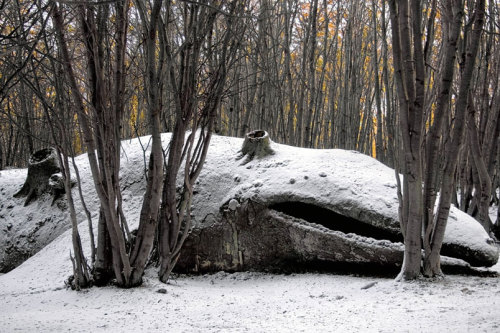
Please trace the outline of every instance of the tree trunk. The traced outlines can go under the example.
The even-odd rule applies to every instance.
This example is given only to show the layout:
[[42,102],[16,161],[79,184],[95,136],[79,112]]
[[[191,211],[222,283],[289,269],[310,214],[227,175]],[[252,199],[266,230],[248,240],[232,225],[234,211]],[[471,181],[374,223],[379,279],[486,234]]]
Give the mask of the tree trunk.
[[[162,92],[157,83],[160,79],[161,64],[165,60],[163,51],[157,65],[155,57],[155,46],[159,25],[160,13],[162,1],[155,0],[152,8],[150,20],[147,20],[146,9],[138,2],[143,28],[147,37],[145,44],[148,95],[148,110],[149,126],[151,133],[152,143],[150,157],[148,166],[146,190],[144,194],[139,221],[139,227],[130,256],[131,265],[134,267],[131,278],[131,285],[139,285],[142,281],[142,277],[151,252],[154,244],[157,229],[160,204],[162,190],[163,162],[164,159],[161,140],[161,113],[162,109],[161,100],[161,96]],[[160,44],[164,50],[165,47],[165,39],[161,38]],[[170,14],[170,3],[168,3],[166,13]],[[163,31],[158,34],[165,37],[165,32]]]
[[239,154],[236,159],[239,160],[246,157],[241,165],[244,165],[252,161],[256,156],[258,159],[263,157],[274,153],[273,149],[270,146],[271,141],[269,137],[268,133],[262,130],[256,130],[246,134],[242,147]]
[[107,284],[113,278],[112,261],[112,253],[111,242],[103,210],[101,206],[99,214],[98,227],[98,232],[96,254],[96,260],[94,265],[93,272],[94,283],[99,286]]
[[480,147],[478,132],[475,121],[475,108],[472,94],[469,92],[468,109],[468,121],[467,121],[469,145],[473,161],[476,167],[479,182],[475,195],[478,208],[479,221],[488,234],[491,230],[492,225],[489,216],[489,209],[491,190],[491,180]]
[[[441,249],[449,213],[452,194],[455,190],[453,186],[457,163],[460,149],[462,145],[467,121],[466,109],[468,105],[469,90],[471,85],[471,81],[482,32],[482,27],[484,23],[484,16],[485,0],[479,0],[475,3],[474,14],[474,19],[470,44],[466,48],[465,56],[462,74],[460,81],[458,98],[456,104],[453,131],[450,135],[450,139],[446,142],[444,154],[445,158],[442,184],[437,212],[434,218],[434,228],[431,241],[431,249],[430,253],[426,251],[424,259],[424,274],[427,276],[437,276],[442,275],[440,264],[440,253]],[[458,7],[453,10],[461,10]]]
[[303,142],[302,146],[308,148],[312,148],[313,144],[312,131],[313,121],[313,114],[320,111],[315,109],[316,87],[316,59],[317,37],[317,24],[318,0],[313,0],[310,10],[310,31],[308,53],[307,61],[308,69],[307,81],[309,88],[309,98],[307,99],[307,112],[304,125]]
[[49,180],[52,175],[61,171],[61,170],[56,150],[53,148],[46,148],[36,152],[30,157],[28,167],[28,174],[25,182],[21,189],[13,196],[17,198],[26,197],[24,206],[27,206],[31,201],[36,199],[45,193],[55,194],[53,190],[49,184]]
[[378,54],[377,50],[378,46],[377,37],[377,26],[376,13],[377,9],[376,5],[375,0],[372,0],[372,20],[373,24],[372,28],[373,32],[373,56],[372,56],[375,86],[374,85],[375,95],[375,99],[377,114],[376,119],[377,117],[376,142],[376,158],[383,163],[385,163],[384,137],[383,132],[383,125],[381,101],[381,93],[379,79],[378,58]]
[[458,47],[458,40],[462,23],[462,10],[453,10],[450,3],[447,4],[445,18],[447,18],[445,31],[446,41],[444,44],[444,53],[443,66],[440,83],[439,94],[432,124],[427,135],[426,146],[426,170],[424,182],[424,203],[425,207],[424,218],[424,247],[427,252],[431,252],[431,237],[434,227],[434,209],[438,188],[438,176],[440,165],[439,153],[441,151],[441,139],[448,110],[456,60],[456,54]]
[[[393,50],[395,73],[399,97],[400,117],[400,124],[404,153],[404,189],[402,206],[404,206],[403,213],[400,219],[405,231],[405,254],[402,269],[399,278],[410,280],[417,278],[420,274],[421,262],[421,237],[423,208],[422,193],[421,135],[423,116],[423,65],[420,22],[421,14],[418,4],[412,2],[417,8],[409,8],[407,1],[398,2],[390,0],[391,21],[393,34]],[[410,35],[410,21],[414,30],[413,43]]]
[[0,171],[3,170],[4,164],[4,155],[1,141],[0,144]]

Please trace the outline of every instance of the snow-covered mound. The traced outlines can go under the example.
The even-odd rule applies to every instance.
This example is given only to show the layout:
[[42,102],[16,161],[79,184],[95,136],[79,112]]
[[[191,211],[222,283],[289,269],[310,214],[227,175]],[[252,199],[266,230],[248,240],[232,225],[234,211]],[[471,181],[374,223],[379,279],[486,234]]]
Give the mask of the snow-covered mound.
[[[293,208],[324,209],[383,230],[388,234],[396,235],[399,230],[397,214],[398,204],[394,171],[372,158],[353,151],[304,149],[273,143],[274,154],[245,164],[236,158],[244,140],[236,138],[213,136],[208,157],[195,189],[192,213],[196,228],[209,227],[220,221],[222,215],[231,205],[233,209],[250,200],[294,218],[304,218]],[[69,226],[63,198],[52,207],[50,198],[37,200],[24,208],[22,198],[17,199],[12,196],[23,184],[26,170],[5,170],[0,172],[0,269],[6,272],[51,242]],[[144,171],[148,153],[149,136],[122,142],[121,177],[124,211],[131,228],[136,228],[145,185]],[[454,248],[462,248],[475,255],[467,259],[482,258],[479,262],[492,265],[498,260],[498,251],[480,225],[471,217],[452,207],[444,243]],[[76,158],[82,180],[82,188],[86,203],[96,224],[99,208],[92,182],[86,154]],[[51,253],[50,245],[39,256],[52,256],[54,264],[61,259],[59,268],[69,272],[67,258],[70,248],[70,238],[68,232],[56,242],[67,242],[68,253]],[[86,218],[78,196],[78,191],[74,187],[73,192],[76,203],[82,236],[86,237]],[[169,142],[170,134],[163,134],[164,146]],[[31,265],[29,260],[24,267]]]
[[[27,169],[9,169],[0,171],[0,272],[6,272],[17,266],[33,255],[60,235],[70,227],[69,215],[64,196],[52,205],[52,199],[48,194],[32,202],[28,206],[24,206],[25,198],[14,198],[13,195],[23,186],[27,173]],[[123,141],[122,146],[122,165],[123,195],[128,215],[131,222],[137,220],[144,187],[143,172],[143,158],[139,138],[129,142]],[[96,195],[86,153],[75,158],[82,181],[82,190],[86,204],[92,215],[93,221],[97,223],[99,208],[98,199]],[[73,191],[79,222],[87,221],[86,215],[80,200],[78,189],[74,186]],[[81,228],[86,230],[86,226],[82,224]]]
[[[399,230],[397,188],[394,171],[372,158],[357,152],[337,149],[323,150],[307,149],[272,143],[274,154],[245,163],[237,158],[243,139],[215,137],[206,163],[196,188],[198,194],[193,201],[193,214],[200,230],[201,239],[197,236],[188,246],[192,257],[199,261],[216,261],[215,268],[224,260],[224,255],[231,251],[233,257],[229,264],[221,266],[230,269],[235,262],[249,269],[247,260],[239,258],[238,250],[256,253],[252,249],[263,249],[257,256],[263,261],[261,254],[266,246],[272,251],[280,251],[295,260],[322,260],[344,262],[370,262],[374,260],[388,263],[401,262],[402,255],[398,258],[393,245],[388,245],[384,238],[393,241],[402,240]],[[444,243],[443,252],[446,256],[459,257],[476,266],[491,266],[498,261],[498,248],[477,221],[452,206]],[[210,233],[210,227],[216,225],[233,209],[250,201],[258,203],[285,216],[288,222],[298,218],[302,224],[317,230],[318,224],[323,228],[312,239],[329,232],[331,237],[321,243],[307,244],[305,237],[297,236],[304,228],[295,232],[291,230],[299,223],[290,223],[285,226],[274,224],[259,236],[259,241],[247,241],[244,245],[242,232],[260,232],[254,229],[249,231],[245,223],[233,225],[234,221],[224,221],[222,227]],[[282,228],[283,232],[290,233],[289,240],[285,236],[281,242],[295,243],[285,252],[282,247],[266,244],[265,234],[275,232],[275,228]],[[212,258],[214,249],[205,243],[212,243],[221,233],[226,239],[221,240],[217,258]],[[344,231],[343,246],[338,246],[339,238],[331,235],[331,229]],[[376,238],[346,238],[351,233]],[[237,237],[240,249],[234,249],[230,242]],[[323,252],[325,248],[330,252],[336,252],[333,257]],[[197,266],[198,262],[191,262],[187,265]],[[241,213],[237,210],[236,215],[236,221]],[[389,248],[391,252],[381,253]],[[344,224],[354,224],[351,228]],[[380,252],[378,256],[370,252]],[[266,214],[267,223],[271,220]],[[363,254],[356,250],[362,248]],[[303,248],[310,244],[310,249]],[[318,256],[311,256],[316,251]]]

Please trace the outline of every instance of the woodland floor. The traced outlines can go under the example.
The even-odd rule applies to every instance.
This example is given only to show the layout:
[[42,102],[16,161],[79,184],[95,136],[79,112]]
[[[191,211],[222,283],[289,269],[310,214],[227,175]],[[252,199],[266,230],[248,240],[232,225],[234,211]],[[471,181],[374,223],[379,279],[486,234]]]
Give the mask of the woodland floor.
[[444,280],[407,283],[396,282],[391,278],[381,278],[325,274],[302,274],[280,275],[247,272],[230,274],[224,273],[200,276],[177,276],[167,286],[158,281],[151,270],[147,272],[144,285],[138,288],[125,290],[113,287],[95,288],[78,292],[66,289],[63,284],[51,289],[41,290],[33,286],[24,292],[9,292],[4,282],[9,274],[0,277],[1,290],[0,325],[2,332],[161,332],[384,332],[500,332],[498,313],[500,302],[500,279],[492,277],[449,275]]

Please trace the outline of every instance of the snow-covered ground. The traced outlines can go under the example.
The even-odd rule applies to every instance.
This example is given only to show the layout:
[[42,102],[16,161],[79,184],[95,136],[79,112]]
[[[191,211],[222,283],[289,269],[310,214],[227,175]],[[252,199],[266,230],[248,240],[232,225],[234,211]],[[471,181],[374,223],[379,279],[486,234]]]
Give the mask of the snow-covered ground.
[[[155,268],[147,270],[143,285],[132,289],[120,289],[112,286],[76,292],[66,288],[63,280],[72,272],[68,257],[70,245],[68,233],[62,235],[16,269],[0,277],[0,332],[232,332],[500,332],[498,313],[500,302],[500,279],[496,277],[485,277],[450,275],[439,281],[395,282],[393,278],[367,277],[313,273],[285,275],[248,272],[230,274],[221,272],[213,275],[191,276],[175,276],[168,285],[158,282]],[[491,268],[500,272],[500,264]],[[84,244],[88,241],[84,235]]]
[[125,290],[112,287],[98,288],[77,292],[65,289],[62,283],[55,283],[45,289],[39,289],[37,282],[37,273],[33,272],[33,283],[20,290],[9,291],[16,279],[8,278],[15,271],[0,278],[0,331],[5,332],[199,332],[482,332],[500,332],[498,313],[500,302],[500,280],[496,278],[461,276],[448,276],[445,280],[434,282],[420,281],[412,283],[400,283],[391,279],[321,274],[277,275],[250,272],[229,274],[225,273],[201,276],[179,276],[168,285],[160,284],[150,269],[147,274],[144,284],[138,288]]
[[[0,332],[156,332],[402,332],[500,332],[498,313],[500,305],[500,278],[451,275],[440,281],[395,282],[393,278],[308,273],[304,274],[280,275],[250,272],[196,276],[177,276],[167,285],[160,283],[155,276],[155,269],[148,270],[142,287],[126,290],[113,287],[95,288],[78,292],[66,289],[64,281],[72,272],[68,254],[71,248],[70,233],[65,232],[13,271],[0,276]],[[57,220],[64,215],[54,213],[62,207],[51,207],[42,201],[29,206],[31,217],[27,220],[17,199],[12,199],[12,193],[21,185],[25,172],[9,170],[0,174],[3,178],[0,194],[3,201],[0,210],[0,222],[20,221],[4,231],[6,237],[14,232],[40,237],[40,229],[15,231],[30,222],[43,218],[49,212],[57,215]],[[124,205],[130,223],[136,221],[141,201],[142,152],[137,147],[137,141],[124,144],[125,157],[122,164],[129,171],[122,174],[124,185]],[[263,165],[261,172],[263,183],[258,188],[261,194],[280,182],[290,185],[290,175],[276,180]],[[316,186],[314,182],[334,178],[333,174],[314,176],[319,170],[298,170],[310,174],[309,185],[299,184],[297,191]],[[387,195],[380,193],[367,193],[366,199],[375,195],[385,197],[373,203],[388,207],[386,201],[395,201],[393,194]],[[325,169],[329,167],[337,173],[345,171],[332,161],[325,159],[325,165],[315,164]],[[218,194],[217,208],[235,194],[233,192]],[[82,186],[86,195],[93,198],[92,183],[88,178]],[[366,191],[367,181],[361,181],[357,173],[353,187]],[[88,237],[84,221],[80,228],[85,249],[88,249]],[[210,162],[206,167],[207,172],[221,168],[221,163]],[[239,148],[232,144],[219,147],[233,153]],[[247,167],[242,167],[239,177],[244,185]],[[384,171],[375,165],[381,171],[372,182],[380,181]],[[91,207],[97,207],[94,199],[87,199]],[[282,146],[277,150],[285,154],[289,148]],[[88,173],[88,166],[82,165],[80,172]],[[86,221],[80,209],[79,220]],[[332,200],[333,195],[320,196]],[[492,270],[500,271],[498,263]],[[95,221],[97,211],[92,209]],[[230,140],[220,137],[221,142]],[[393,185],[384,187],[394,190]],[[345,161],[337,159],[336,164]]]

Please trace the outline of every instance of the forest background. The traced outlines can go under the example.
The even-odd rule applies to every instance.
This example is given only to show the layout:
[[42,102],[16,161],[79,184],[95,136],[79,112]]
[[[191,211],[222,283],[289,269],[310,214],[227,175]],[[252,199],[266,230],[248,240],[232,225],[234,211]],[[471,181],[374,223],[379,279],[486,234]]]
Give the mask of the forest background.
[[[30,155],[41,148],[55,145],[67,157],[97,148],[94,177],[105,183],[100,201],[111,201],[108,214],[104,206],[102,221],[122,222],[118,179],[119,161],[108,156],[119,156],[119,140],[151,134],[158,137],[160,132],[179,132],[179,143],[187,130],[201,127],[207,135],[198,143],[171,145],[178,157],[193,156],[188,168],[194,183],[205,156],[210,133],[240,137],[255,129],[266,129],[273,141],[308,148],[338,148],[354,150],[370,155],[404,175],[400,189],[402,227],[419,239],[424,225],[424,245],[431,258],[440,214],[428,211],[437,200],[436,193],[450,187],[449,201],[478,219],[488,232],[499,233],[487,213],[490,203],[498,204],[499,174],[500,95],[499,90],[500,64],[500,4],[497,0],[349,1],[314,0],[254,1],[45,1],[3,0],[0,4],[0,168],[25,167]],[[182,223],[188,211],[176,213],[175,190],[167,191],[176,179],[164,179],[162,217]],[[154,165],[147,173],[151,184],[164,175],[159,169],[180,170],[180,159]],[[114,271],[126,271],[128,260],[142,260],[125,248],[126,243],[117,239],[120,265]],[[141,219],[147,219],[161,208],[159,195],[145,216],[141,212]],[[431,276],[441,271],[430,260],[427,272]],[[156,156],[163,156],[162,148],[156,145]],[[171,255],[177,251],[178,243],[174,242]],[[189,181],[185,201],[189,202]]]

